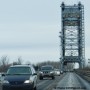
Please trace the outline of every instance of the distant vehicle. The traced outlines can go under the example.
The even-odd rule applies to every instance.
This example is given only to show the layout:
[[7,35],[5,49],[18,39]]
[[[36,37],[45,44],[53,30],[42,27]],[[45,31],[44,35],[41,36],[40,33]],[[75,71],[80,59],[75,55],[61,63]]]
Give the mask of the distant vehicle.
[[60,74],[63,74],[63,71],[60,71]]
[[54,69],[55,75],[60,76],[60,70],[58,69]]
[[36,90],[37,79],[37,75],[32,65],[14,65],[16,66],[11,66],[8,70],[3,81],[2,88],[2,90],[10,90],[13,89],[11,90],[16,89],[16,90],[19,89],[32,90]]
[[42,66],[40,71],[39,74],[39,79],[41,80],[45,77],[52,77],[50,78],[55,79],[55,75],[53,66],[49,65],[45,65],[47,66]]

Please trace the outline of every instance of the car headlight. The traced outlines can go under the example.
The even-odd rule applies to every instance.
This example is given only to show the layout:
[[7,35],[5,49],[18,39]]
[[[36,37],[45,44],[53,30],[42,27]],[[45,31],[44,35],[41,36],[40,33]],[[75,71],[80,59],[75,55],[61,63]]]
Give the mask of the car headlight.
[[49,72],[52,73],[53,73],[53,71]]
[[10,83],[6,80],[4,80],[3,83],[8,83],[6,84]]
[[40,74],[42,74],[44,73],[40,71]]
[[28,83],[32,84],[33,82],[31,80],[27,80],[23,83]]

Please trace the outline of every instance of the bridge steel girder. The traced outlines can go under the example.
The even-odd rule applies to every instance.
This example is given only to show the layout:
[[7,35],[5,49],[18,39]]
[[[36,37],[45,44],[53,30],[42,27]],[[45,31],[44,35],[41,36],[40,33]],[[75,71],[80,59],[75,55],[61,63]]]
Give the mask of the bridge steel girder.
[[84,23],[84,6],[79,2],[76,6],[76,4],[71,6],[71,5],[69,6],[68,4],[68,6],[64,4],[64,1],[61,5],[61,26],[62,28],[60,33],[61,35],[60,34],[61,42],[61,58],[60,58],[62,69],[63,69],[65,63],[68,62],[66,63],[73,62],[78,62],[80,66],[80,68],[83,68],[85,59],[85,38]]

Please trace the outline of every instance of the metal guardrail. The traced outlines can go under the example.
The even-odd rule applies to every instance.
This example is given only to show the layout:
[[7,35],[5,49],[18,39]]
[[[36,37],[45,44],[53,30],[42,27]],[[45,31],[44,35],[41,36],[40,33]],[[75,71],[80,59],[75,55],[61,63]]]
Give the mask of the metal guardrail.
[[86,80],[90,82],[90,70],[75,70],[76,73]]

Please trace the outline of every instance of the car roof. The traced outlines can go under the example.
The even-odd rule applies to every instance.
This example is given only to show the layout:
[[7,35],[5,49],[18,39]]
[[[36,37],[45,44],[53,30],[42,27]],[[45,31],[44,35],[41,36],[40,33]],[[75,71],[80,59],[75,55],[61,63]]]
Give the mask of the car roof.
[[32,67],[32,65],[12,65],[14,66],[9,66],[12,67]]
[[41,66],[44,67],[54,67],[51,65],[44,65],[46,66]]

